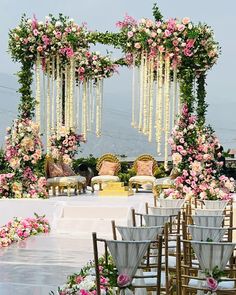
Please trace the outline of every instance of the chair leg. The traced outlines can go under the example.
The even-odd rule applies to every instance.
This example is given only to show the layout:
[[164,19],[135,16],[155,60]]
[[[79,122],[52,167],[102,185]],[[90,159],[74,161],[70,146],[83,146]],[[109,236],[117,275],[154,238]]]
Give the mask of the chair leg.
[[138,184],[135,185],[136,191],[137,194],[138,192]]
[[102,189],[102,185],[103,184],[99,183],[99,188],[100,192]]
[[94,193],[94,185],[95,184],[91,183],[92,193]]
[[69,198],[70,196],[70,192],[71,188],[68,184],[67,189],[67,194]]

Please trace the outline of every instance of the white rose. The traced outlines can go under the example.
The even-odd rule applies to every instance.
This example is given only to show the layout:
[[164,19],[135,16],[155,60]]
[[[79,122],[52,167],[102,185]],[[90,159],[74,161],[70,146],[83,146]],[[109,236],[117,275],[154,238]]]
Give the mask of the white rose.
[[158,35],[159,34],[163,31],[159,28],[157,30]]
[[27,24],[32,24],[32,19],[28,19],[27,22]]
[[44,23],[41,21],[39,21],[38,24],[39,26],[43,26]]
[[55,24],[56,27],[58,27],[62,26],[62,22],[61,21],[57,21]]
[[189,23],[188,25],[188,29],[190,29],[190,31],[193,27],[192,23]]

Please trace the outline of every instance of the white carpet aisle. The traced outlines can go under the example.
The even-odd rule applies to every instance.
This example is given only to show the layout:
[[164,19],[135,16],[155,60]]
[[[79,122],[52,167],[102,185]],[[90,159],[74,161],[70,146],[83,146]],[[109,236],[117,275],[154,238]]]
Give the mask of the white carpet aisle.
[[136,208],[140,212],[144,210],[144,203],[147,201],[153,204],[153,195],[150,193],[139,193],[129,197],[100,197],[87,193],[86,195],[71,197],[57,197],[46,200],[0,200],[0,225],[3,225],[15,216],[27,217],[32,216],[34,212],[46,215],[50,222],[52,229],[50,234],[33,237],[4,249],[0,249],[0,295],[45,295],[52,291],[56,291],[58,285],[63,284],[66,280],[67,275],[72,274],[79,271],[80,267],[86,264],[93,257],[91,235],[92,231],[96,231],[100,237],[111,238],[111,220],[115,219],[117,223],[125,225],[130,219],[130,212],[131,208]]

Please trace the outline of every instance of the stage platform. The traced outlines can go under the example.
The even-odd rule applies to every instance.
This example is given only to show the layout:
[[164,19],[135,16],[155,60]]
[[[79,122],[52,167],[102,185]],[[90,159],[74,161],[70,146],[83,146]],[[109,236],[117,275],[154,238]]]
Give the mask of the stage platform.
[[128,197],[98,197],[98,194],[88,193],[76,196],[67,197],[63,196],[55,197],[51,197],[47,200],[35,199],[0,199],[0,206],[1,210],[0,219],[0,225],[3,225],[15,216],[22,217],[27,217],[32,216],[35,211],[38,215],[45,214],[53,228],[50,233],[33,237],[4,249],[0,249],[0,294],[3,295],[45,295],[52,291],[56,293],[57,287],[65,282],[68,275],[78,272],[89,260],[93,259],[93,255],[91,235],[93,231],[97,232],[99,237],[112,238],[111,223],[112,219],[116,220],[116,224],[125,225],[130,223],[130,216],[131,208],[135,208],[138,212],[144,212],[144,206],[146,201],[153,205],[153,194],[149,192],[141,192]]

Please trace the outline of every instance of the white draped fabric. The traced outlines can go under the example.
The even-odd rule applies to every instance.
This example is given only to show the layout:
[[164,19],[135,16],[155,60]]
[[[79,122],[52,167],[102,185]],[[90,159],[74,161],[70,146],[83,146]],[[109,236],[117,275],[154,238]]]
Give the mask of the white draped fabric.
[[160,205],[160,207],[178,208],[182,208],[183,204],[185,203],[185,199],[173,199],[161,198],[163,199],[159,199]]
[[164,226],[164,224],[168,222],[170,218],[170,216],[168,215],[165,216],[161,215],[163,216],[153,215],[148,215],[144,214],[143,217],[147,226]]
[[220,270],[224,270],[225,267],[231,256],[236,244],[234,243],[221,243],[209,242],[191,241],[191,244],[199,262],[200,267],[204,272],[205,270],[212,271],[217,265]]
[[195,214],[198,215],[215,216],[223,215],[224,211],[224,209],[195,209]]
[[219,216],[212,216],[198,215],[194,215],[192,216],[194,224],[198,226],[213,227],[222,227],[223,222],[224,218],[224,216],[223,215]]
[[225,233],[227,229],[226,228],[218,227],[220,228],[214,227],[205,227],[201,226],[189,225],[188,228],[193,240],[198,241],[207,241],[208,238],[214,242],[218,242],[222,240]]
[[226,207],[228,203],[228,201],[224,200],[204,200],[205,208],[208,209],[223,209],[223,211]]
[[165,207],[149,207],[150,211],[152,215],[167,216],[167,215],[170,216],[174,216],[178,215],[178,214],[181,209],[181,208]]
[[[126,241],[108,240],[107,243],[109,249],[118,271],[118,275],[123,274],[130,276],[132,280],[134,276],[149,245],[150,245],[150,241]],[[126,289],[121,289],[120,294],[126,295],[133,294],[133,292],[128,288],[124,288]]]
[[163,226],[159,226],[143,227],[133,227],[117,226],[117,230],[118,230],[123,240],[136,241],[148,240],[152,240],[156,239],[159,234],[161,234],[163,230]]

